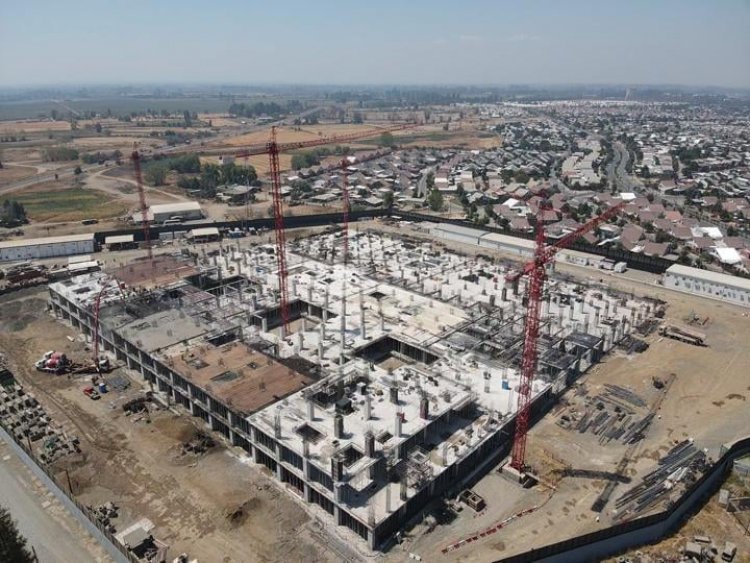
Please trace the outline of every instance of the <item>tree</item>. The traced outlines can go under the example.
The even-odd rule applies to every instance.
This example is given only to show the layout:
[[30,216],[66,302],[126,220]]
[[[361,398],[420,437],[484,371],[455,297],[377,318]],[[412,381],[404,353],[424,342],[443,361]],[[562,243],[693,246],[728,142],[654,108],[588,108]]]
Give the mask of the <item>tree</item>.
[[391,147],[395,145],[395,140],[393,135],[389,132],[383,132],[380,136],[379,142],[382,146]]
[[431,170],[427,175],[426,180],[426,186],[428,190],[432,190],[434,187],[434,174]]
[[169,169],[163,164],[159,162],[155,162],[146,168],[144,176],[147,182],[148,182],[154,186],[159,186],[164,184]]
[[185,127],[191,127],[192,125],[192,118],[190,113],[187,109],[183,112],[184,124],[185,122]]
[[4,561],[16,563],[31,563],[36,560],[32,553],[27,547],[27,541],[20,533],[17,528],[14,520],[12,519],[8,510],[0,505],[0,561]]
[[383,199],[383,207],[387,209],[391,209],[393,205],[394,201],[394,197],[393,192],[389,191],[384,194]]
[[209,163],[204,166],[201,171],[201,184],[204,189],[215,189],[219,184],[221,180],[221,170],[218,165]]
[[364,121],[362,112],[356,111],[353,113],[353,117],[352,119],[353,123],[357,124],[361,124]]
[[76,167],[74,170],[74,174],[77,176],[83,173],[81,166],[76,166]]
[[0,224],[6,226],[13,227],[22,224],[28,223],[25,209],[23,205],[14,200],[4,200],[2,206],[0,209]]
[[432,211],[440,211],[443,207],[444,203],[443,196],[437,188],[433,188],[430,193],[428,197],[428,205]]
[[102,127],[101,123],[96,122],[95,127],[96,132],[100,134],[102,131]]

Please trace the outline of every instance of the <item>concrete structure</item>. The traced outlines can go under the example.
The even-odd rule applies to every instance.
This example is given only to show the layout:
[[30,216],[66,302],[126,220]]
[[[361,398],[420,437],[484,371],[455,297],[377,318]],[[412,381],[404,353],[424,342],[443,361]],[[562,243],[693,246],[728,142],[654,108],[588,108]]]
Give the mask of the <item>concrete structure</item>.
[[[288,245],[291,334],[281,339],[274,246],[230,247],[218,255],[199,259],[192,276],[165,279],[148,293],[134,288],[140,273],[121,269],[117,275],[128,275],[125,300],[106,274],[96,273],[49,285],[52,311],[90,336],[93,300],[106,283],[101,312],[101,349],[140,374],[163,400],[181,406],[267,468],[314,511],[330,514],[336,524],[364,539],[373,550],[381,546],[438,495],[457,493],[468,477],[486,471],[510,449],[517,401],[523,332],[523,287],[505,286],[505,275],[511,266],[457,255],[424,243],[359,232],[350,236],[350,263],[342,265],[339,233],[305,238]],[[586,288],[552,278],[542,308],[543,324],[538,375],[532,390],[534,412],[547,409],[570,384],[650,314],[650,304],[622,294],[609,294],[600,287]]]
[[95,238],[93,233],[29,239],[8,240],[0,242],[0,261],[16,261],[82,254],[89,254],[95,251]]
[[725,274],[675,264],[666,270],[663,279],[663,284],[667,288],[709,298],[716,299],[729,303],[746,307],[750,307],[750,280]]
[[[155,223],[161,223],[174,217],[177,217],[185,221],[202,219],[204,215],[203,211],[198,202],[189,201],[191,202],[185,202],[153,205],[149,207],[148,216],[148,220]],[[142,222],[142,215],[139,211],[132,215],[132,221],[136,223]]]

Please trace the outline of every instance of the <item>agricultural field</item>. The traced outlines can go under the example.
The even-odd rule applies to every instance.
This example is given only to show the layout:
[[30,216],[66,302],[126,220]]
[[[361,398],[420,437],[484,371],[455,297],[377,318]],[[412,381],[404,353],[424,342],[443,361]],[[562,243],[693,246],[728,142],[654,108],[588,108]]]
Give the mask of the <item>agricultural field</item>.
[[[379,136],[379,131],[384,127],[368,124],[319,124],[299,127],[277,127],[277,142],[282,143],[309,141],[324,137],[331,137],[370,132],[375,137]],[[224,141],[223,145],[236,146],[260,145],[267,142],[270,136],[270,127],[244,135],[240,135]],[[398,132],[393,136],[399,136]]]
[[5,165],[0,171],[0,184],[2,184],[19,180],[33,176],[37,172],[36,168],[32,166],[14,165]]
[[44,120],[24,120],[0,121],[0,136],[10,135],[36,134],[41,133],[65,131],[70,131],[71,127],[69,122],[60,120],[56,121],[46,119]]
[[62,182],[51,182],[39,185],[35,190],[29,190],[13,195],[13,199],[22,204],[26,210],[28,216],[31,221],[46,222],[78,221],[90,218],[95,219],[105,219],[119,216],[126,212],[126,207],[111,196],[100,191],[78,186],[65,187]]

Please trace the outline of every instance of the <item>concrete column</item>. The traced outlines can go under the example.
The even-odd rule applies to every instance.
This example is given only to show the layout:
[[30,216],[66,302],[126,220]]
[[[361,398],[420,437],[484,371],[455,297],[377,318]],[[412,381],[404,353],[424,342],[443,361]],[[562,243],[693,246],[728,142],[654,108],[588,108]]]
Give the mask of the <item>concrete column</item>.
[[340,346],[341,350],[340,353],[341,363],[343,363],[344,353],[346,345],[346,300],[345,296],[342,300],[341,318],[340,341]]
[[365,396],[364,409],[364,420],[370,420],[372,416],[372,413],[371,398],[369,394]]
[[261,329],[263,332],[267,332],[268,330],[268,324],[267,319],[266,317],[262,317],[261,320]]

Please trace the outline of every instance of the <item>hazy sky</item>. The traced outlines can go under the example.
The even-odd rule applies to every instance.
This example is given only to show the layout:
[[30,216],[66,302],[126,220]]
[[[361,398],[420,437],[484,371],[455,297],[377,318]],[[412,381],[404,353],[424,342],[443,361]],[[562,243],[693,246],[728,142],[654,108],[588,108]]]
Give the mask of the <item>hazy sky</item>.
[[0,85],[150,82],[310,83],[345,84],[400,83],[416,84],[665,83],[750,87],[750,0],[600,0],[596,1],[362,0],[331,1],[297,0],[274,1],[230,0],[196,2],[189,0],[0,0]]

